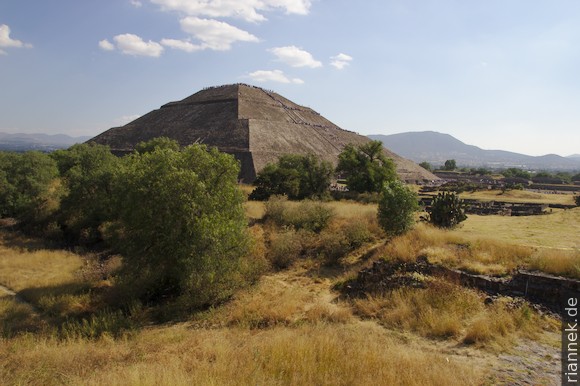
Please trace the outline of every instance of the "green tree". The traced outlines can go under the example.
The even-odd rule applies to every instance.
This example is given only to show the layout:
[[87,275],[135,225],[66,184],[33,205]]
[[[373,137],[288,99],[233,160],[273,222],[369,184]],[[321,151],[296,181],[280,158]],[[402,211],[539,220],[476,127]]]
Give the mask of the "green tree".
[[117,198],[116,208],[118,219],[116,237],[112,238],[114,246],[123,253],[124,265],[121,276],[138,297],[146,301],[158,301],[166,297],[183,295],[182,299],[187,299],[188,305],[196,307],[211,304],[230,295],[238,280],[244,256],[248,249],[247,220],[242,206],[244,198],[237,184],[239,165],[233,156],[197,144],[186,147],[181,151],[164,148],[142,153],[135,153],[125,158],[126,164],[119,176],[115,194]]
[[517,168],[509,168],[501,172],[502,175],[507,178],[523,178],[529,180],[531,179],[531,174],[527,171]]
[[179,143],[175,140],[171,139],[167,137],[157,137],[145,142],[141,142],[136,145],[135,150],[139,153],[149,153],[159,149],[168,149],[176,151],[180,149]]
[[443,168],[444,170],[451,171],[455,170],[457,168],[456,163],[457,162],[453,159],[449,159],[451,160],[446,160]]
[[328,188],[333,171],[332,166],[329,162],[321,160],[313,154],[303,155],[289,154],[291,155],[284,155],[275,163],[267,165],[258,175],[254,184],[257,188],[250,194],[250,199],[257,200],[265,200],[274,195],[285,195],[292,199],[300,199],[324,196]]
[[61,201],[60,214],[60,222],[67,239],[72,242],[94,243],[103,240],[99,228],[104,222],[113,220],[115,216],[113,206],[113,189],[115,175],[121,166],[121,159],[113,155],[107,146],[95,144],[77,144],[66,150],[60,150],[52,153],[52,157],[57,161],[64,187],[65,194]]
[[393,236],[402,234],[411,229],[414,223],[414,214],[418,208],[418,201],[416,193],[400,181],[395,180],[386,184],[381,192],[378,210],[378,220],[380,225],[388,235]]
[[491,174],[491,170],[488,169],[484,167],[479,167],[481,168],[471,168],[469,172],[472,175],[486,176]]
[[432,171],[432,166],[429,162],[425,161],[424,161],[419,164],[419,166],[420,166],[425,169],[429,171]]
[[0,217],[15,217],[24,222],[32,223],[42,221],[48,217],[58,206],[58,170],[55,162],[48,155],[34,151],[23,153],[0,153]]
[[384,184],[397,178],[394,162],[387,158],[383,150],[382,142],[378,141],[372,141],[358,146],[350,144],[345,146],[339,157],[337,172],[345,175],[347,184],[349,190],[361,193],[370,192],[380,192]]
[[456,226],[461,222],[467,219],[465,212],[465,204],[454,192],[440,192],[433,200],[431,207],[427,209],[429,216],[429,222],[438,227],[443,228],[452,228]]

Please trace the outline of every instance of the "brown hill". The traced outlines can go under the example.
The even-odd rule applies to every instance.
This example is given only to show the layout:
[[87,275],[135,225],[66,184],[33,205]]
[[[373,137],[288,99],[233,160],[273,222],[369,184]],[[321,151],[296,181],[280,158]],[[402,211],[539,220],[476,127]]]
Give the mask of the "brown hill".
[[[217,147],[219,150],[232,154],[241,161],[240,178],[246,182],[252,182],[260,170],[268,163],[275,162],[280,155],[293,153],[302,154],[313,153],[336,165],[338,155],[347,143],[361,144],[371,140],[367,137],[340,128],[310,108],[298,105],[276,93],[258,87],[242,84],[206,88],[178,102],[171,102],[121,127],[113,128],[95,137],[89,141],[108,145],[115,154],[131,153],[137,143],[161,136],[165,136],[176,140],[183,146],[198,142]],[[385,149],[385,153],[396,162],[398,175],[404,180],[420,182],[439,179],[416,164]]]

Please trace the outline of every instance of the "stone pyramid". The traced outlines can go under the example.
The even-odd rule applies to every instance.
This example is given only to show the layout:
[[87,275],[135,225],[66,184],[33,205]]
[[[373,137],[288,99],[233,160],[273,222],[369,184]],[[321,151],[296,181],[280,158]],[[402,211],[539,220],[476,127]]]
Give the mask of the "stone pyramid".
[[[245,182],[252,182],[259,171],[282,155],[291,153],[300,154],[313,153],[336,165],[339,154],[347,143],[360,144],[370,141],[367,137],[340,128],[310,108],[298,105],[274,92],[257,87],[242,84],[206,88],[180,101],[168,103],[121,127],[112,128],[95,137],[89,141],[110,146],[113,153],[120,155],[132,152],[139,142],[162,136],[177,140],[182,147],[197,142],[217,147],[221,151],[234,155],[241,163],[240,179]],[[385,149],[385,153],[396,163],[398,173],[401,179],[410,182],[424,182],[439,179],[416,164]]]

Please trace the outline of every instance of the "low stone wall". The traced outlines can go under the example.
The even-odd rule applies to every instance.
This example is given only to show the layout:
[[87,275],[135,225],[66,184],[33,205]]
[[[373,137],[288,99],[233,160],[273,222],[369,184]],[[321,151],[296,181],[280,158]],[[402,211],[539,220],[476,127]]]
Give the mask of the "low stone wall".
[[479,289],[491,295],[501,295],[525,298],[531,302],[542,305],[555,312],[561,313],[560,306],[563,296],[575,296],[580,298],[580,281],[576,280],[539,273],[520,270],[510,277],[499,278],[482,275],[476,275],[430,263],[424,258],[419,258],[415,263],[392,263],[384,261],[376,261],[371,268],[360,271],[356,279],[344,286],[343,293],[348,296],[359,296],[370,293],[382,293],[402,286],[423,287],[423,284],[413,273],[440,277],[463,286]]

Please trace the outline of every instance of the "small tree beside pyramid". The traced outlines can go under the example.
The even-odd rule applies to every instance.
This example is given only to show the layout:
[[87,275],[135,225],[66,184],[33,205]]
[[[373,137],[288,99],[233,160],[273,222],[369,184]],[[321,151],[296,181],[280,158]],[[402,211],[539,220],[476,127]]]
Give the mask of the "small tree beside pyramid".
[[284,195],[291,199],[320,198],[326,194],[329,186],[333,170],[332,165],[328,162],[320,159],[312,154],[305,155],[291,154],[281,156],[278,162],[269,164],[260,172],[254,184],[257,188],[250,194],[249,199],[254,200],[267,200],[270,196],[277,195]]
[[372,141],[358,146],[350,144],[346,146],[340,154],[337,168],[337,172],[345,176],[347,185],[349,190],[361,193],[380,192],[386,183],[397,179],[396,169],[393,162],[384,155],[382,142],[378,141]]

